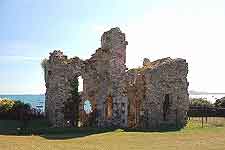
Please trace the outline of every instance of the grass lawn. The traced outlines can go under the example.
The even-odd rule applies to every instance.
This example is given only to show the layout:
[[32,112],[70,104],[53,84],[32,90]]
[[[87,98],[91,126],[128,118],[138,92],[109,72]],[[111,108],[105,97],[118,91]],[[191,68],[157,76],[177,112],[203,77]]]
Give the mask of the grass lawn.
[[194,149],[199,150],[225,150],[225,126],[218,127],[212,126],[208,126],[204,128],[201,128],[201,124],[195,121],[190,121],[185,129],[179,131],[163,132],[126,132],[122,130],[116,130],[114,131],[96,134],[90,134],[79,132],[74,132],[63,134],[52,134],[40,136],[14,136],[0,135],[0,150],[29,150],[33,149],[38,150],[99,150],[117,150],[121,149],[124,150],[128,149],[139,150],[148,150],[152,149],[157,150],[172,150],[176,149],[183,150],[190,150]]

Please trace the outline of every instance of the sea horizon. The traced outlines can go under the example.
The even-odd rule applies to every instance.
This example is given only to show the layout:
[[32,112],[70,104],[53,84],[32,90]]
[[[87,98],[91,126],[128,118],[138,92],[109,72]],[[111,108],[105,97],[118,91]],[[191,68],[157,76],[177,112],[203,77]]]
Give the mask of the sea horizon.
[[[0,94],[0,98],[7,98],[15,100],[19,100],[25,103],[29,103],[33,108],[42,109],[40,110],[44,111],[45,105],[45,94]],[[212,94],[210,93],[206,93],[204,94],[191,94],[190,93],[189,98],[205,98],[211,102],[212,103],[213,103],[217,100],[215,99],[221,99],[219,98],[225,97],[225,93],[216,93]]]

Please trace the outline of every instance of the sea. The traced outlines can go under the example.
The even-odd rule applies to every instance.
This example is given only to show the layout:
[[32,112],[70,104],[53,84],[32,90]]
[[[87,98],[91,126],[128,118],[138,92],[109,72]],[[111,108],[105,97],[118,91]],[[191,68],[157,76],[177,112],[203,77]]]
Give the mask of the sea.
[[19,100],[25,103],[29,103],[33,109],[34,108],[41,110],[43,112],[44,112],[45,104],[45,95],[0,95],[0,98],[8,98],[14,100]]
[[[29,103],[33,108],[39,109],[44,112],[45,104],[45,95],[0,95],[0,98],[7,98],[15,100],[19,100],[25,103]],[[213,103],[217,100],[215,99],[221,99],[219,98],[225,97],[225,94],[200,94],[196,95],[191,95],[188,97],[193,98],[205,98],[211,102],[212,103]]]

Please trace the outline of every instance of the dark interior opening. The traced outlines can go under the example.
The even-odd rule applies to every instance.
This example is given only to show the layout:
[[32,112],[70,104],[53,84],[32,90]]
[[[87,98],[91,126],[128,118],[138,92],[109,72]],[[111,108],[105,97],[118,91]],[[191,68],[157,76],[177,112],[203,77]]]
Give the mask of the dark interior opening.
[[170,95],[168,94],[166,94],[164,98],[163,109],[163,116],[164,122],[167,118],[167,116],[169,109],[170,102],[169,104],[170,100]]
[[52,71],[48,71],[48,76],[51,76],[52,75]]

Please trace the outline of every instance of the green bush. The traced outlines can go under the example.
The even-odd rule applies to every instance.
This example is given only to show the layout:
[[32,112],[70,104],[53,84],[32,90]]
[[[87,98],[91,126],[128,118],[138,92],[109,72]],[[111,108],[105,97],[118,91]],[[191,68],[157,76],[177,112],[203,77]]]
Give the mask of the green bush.
[[31,112],[31,108],[30,104],[19,101],[3,98],[5,99],[0,99],[0,118],[3,119],[9,119],[24,120],[28,113],[29,114]]
[[3,98],[5,99],[0,99],[0,111],[5,112],[10,112],[8,111],[12,110],[13,106],[15,105],[15,101],[9,99]]

